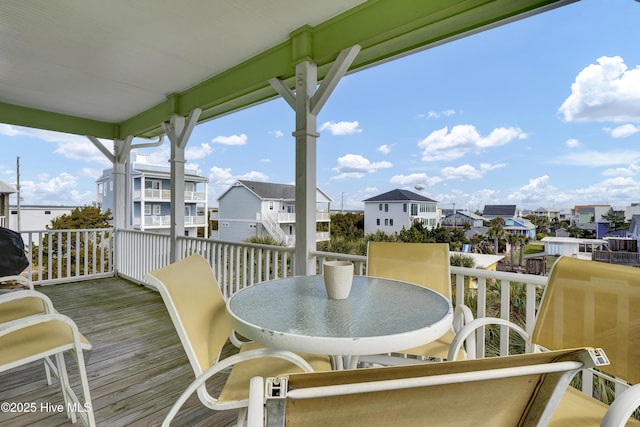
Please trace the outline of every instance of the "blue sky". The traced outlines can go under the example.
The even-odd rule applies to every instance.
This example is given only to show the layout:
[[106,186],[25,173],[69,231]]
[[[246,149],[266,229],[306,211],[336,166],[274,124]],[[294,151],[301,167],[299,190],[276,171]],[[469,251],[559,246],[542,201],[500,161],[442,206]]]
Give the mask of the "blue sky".
[[[442,207],[481,209],[486,204],[515,204],[524,209],[547,208],[566,209],[578,204],[610,204],[621,208],[640,199],[640,3],[632,0],[585,0],[571,5],[418,53],[344,77],[318,117],[317,185],[334,199],[332,208],[363,209],[362,200],[395,188],[411,189],[440,202]],[[216,207],[218,196],[239,178],[280,183],[294,183],[294,113],[284,101],[279,99],[196,126],[187,148],[187,162],[209,178],[209,204]],[[0,180],[16,185],[16,157],[20,155],[23,204],[84,205],[95,201],[96,179],[109,164],[86,138],[0,124]],[[169,146],[144,150],[152,163],[167,164]]]

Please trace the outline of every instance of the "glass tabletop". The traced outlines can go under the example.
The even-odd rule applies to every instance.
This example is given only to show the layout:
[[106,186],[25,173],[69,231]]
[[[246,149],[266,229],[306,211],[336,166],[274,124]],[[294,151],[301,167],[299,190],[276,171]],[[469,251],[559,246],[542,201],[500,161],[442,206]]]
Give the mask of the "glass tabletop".
[[364,276],[354,276],[350,297],[342,300],[328,299],[322,275],[310,276],[299,276],[275,280],[251,286],[240,291],[231,298],[228,304],[229,311],[242,325],[259,329],[262,334],[283,334],[297,336],[340,339],[354,339],[390,336],[428,328],[441,321],[451,312],[451,305],[441,294],[421,286],[398,281]]

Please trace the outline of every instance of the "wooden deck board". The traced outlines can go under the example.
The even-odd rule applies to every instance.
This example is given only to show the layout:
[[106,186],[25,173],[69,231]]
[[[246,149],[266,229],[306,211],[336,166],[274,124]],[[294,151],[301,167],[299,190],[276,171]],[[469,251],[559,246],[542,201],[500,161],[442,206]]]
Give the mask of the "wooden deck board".
[[[193,379],[193,373],[159,294],[152,290],[121,279],[101,279],[65,284],[39,287],[38,289],[49,296],[58,310],[75,320],[80,330],[93,343],[94,349],[84,354],[96,420],[99,426],[159,426],[173,403]],[[36,362],[0,374],[0,402],[35,402],[37,406],[49,404],[55,405],[63,403],[57,384],[47,386],[42,362]],[[227,426],[236,424],[237,411],[213,411],[204,407],[195,395],[188,400],[172,424],[176,426],[196,425]],[[65,413],[38,411],[26,414],[0,413],[0,425],[23,426],[72,426]],[[76,393],[80,393],[79,380],[75,361],[68,356],[67,361],[70,379]],[[207,384],[213,394],[224,383],[225,375],[221,375]],[[227,344],[226,353],[234,352],[234,347]]]

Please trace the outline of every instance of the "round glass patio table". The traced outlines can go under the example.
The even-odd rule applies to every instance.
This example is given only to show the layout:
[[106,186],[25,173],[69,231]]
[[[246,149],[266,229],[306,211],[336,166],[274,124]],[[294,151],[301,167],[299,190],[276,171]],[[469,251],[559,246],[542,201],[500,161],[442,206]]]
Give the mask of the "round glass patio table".
[[[240,290],[229,299],[227,306],[232,317],[234,330],[245,337],[268,346],[293,351],[344,357],[345,367],[355,367],[358,356],[388,353],[411,348],[430,342],[442,336],[451,328],[453,313],[451,303],[439,293],[421,286],[401,281],[363,276],[354,276],[350,296],[342,300],[328,299],[322,275],[297,276],[263,282]],[[334,363],[341,365],[342,361],[334,359]]]

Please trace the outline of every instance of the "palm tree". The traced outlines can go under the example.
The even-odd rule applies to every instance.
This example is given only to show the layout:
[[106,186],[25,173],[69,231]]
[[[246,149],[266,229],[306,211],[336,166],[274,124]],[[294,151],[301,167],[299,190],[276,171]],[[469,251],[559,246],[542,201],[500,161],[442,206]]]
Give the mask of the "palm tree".
[[530,238],[528,236],[524,235],[519,235],[519,243],[518,241],[519,247],[519,261],[518,263],[519,267],[523,267],[523,253],[526,246],[529,242]]
[[507,233],[506,239],[510,246],[510,262],[511,270],[514,271],[515,269],[514,265],[515,263],[515,255],[516,249],[520,240],[519,235],[515,233]]
[[498,255],[499,251],[499,243],[500,239],[504,237],[505,232],[503,228],[504,223],[504,219],[500,217],[492,219],[493,220],[489,221],[490,227],[487,234],[490,239],[493,239],[494,243],[494,254]]

